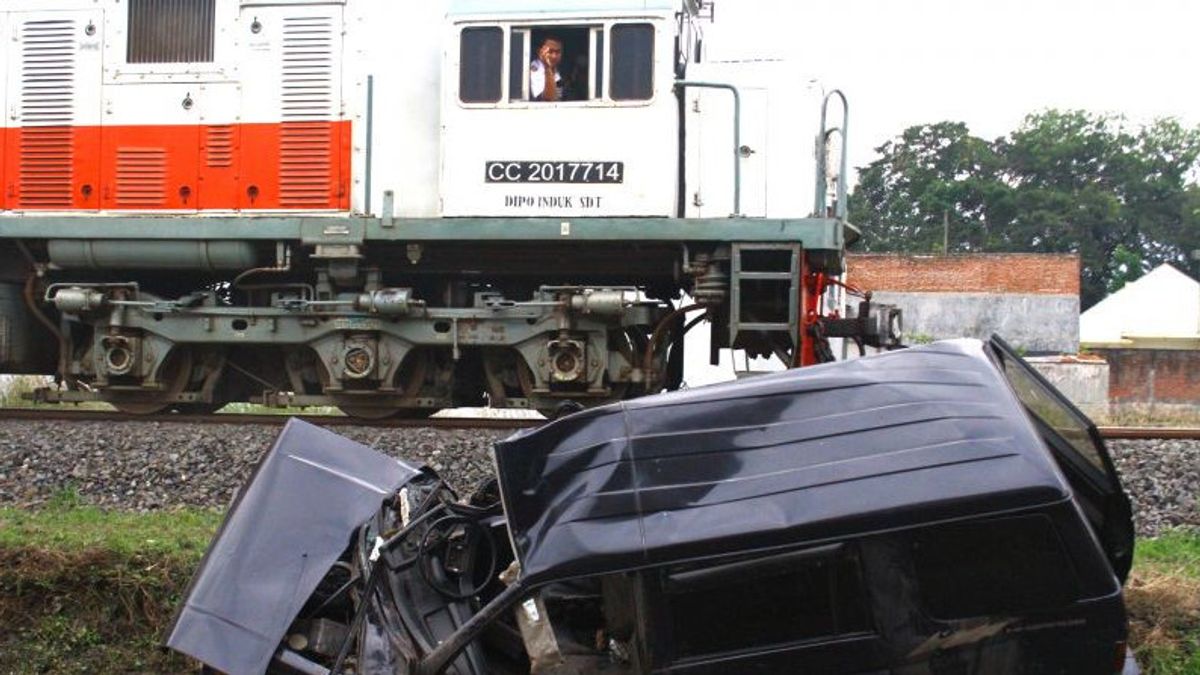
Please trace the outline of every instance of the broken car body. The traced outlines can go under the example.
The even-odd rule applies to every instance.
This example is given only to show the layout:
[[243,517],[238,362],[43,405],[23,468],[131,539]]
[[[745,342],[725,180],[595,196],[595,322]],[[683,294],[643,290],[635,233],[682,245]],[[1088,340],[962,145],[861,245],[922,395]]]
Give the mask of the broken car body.
[[166,643],[223,672],[381,673],[676,672],[1121,672],[1126,632],[1121,586],[1131,562],[1133,535],[1129,504],[1095,427],[1001,342],[962,340],[620,403],[570,415],[495,444],[496,481],[461,499],[439,477],[303,423],[291,421],[229,513],[198,571]]

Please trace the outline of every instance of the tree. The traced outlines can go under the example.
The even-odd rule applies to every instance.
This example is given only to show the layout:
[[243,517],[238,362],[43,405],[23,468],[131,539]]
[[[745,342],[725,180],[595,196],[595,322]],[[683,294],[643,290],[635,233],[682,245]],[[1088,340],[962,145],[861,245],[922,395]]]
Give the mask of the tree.
[[1085,308],[1153,266],[1167,262],[1200,274],[1200,264],[1189,254],[1200,247],[1200,189],[1194,182],[1200,148],[1200,130],[1185,128],[1174,120],[1160,120],[1131,132],[1121,117],[1074,111],[1049,110],[1028,116],[1019,129],[991,143],[970,135],[965,123],[946,122],[909,128],[897,139],[878,148],[881,157],[863,169],[851,203],[852,220],[865,228],[864,244],[870,250],[941,251],[942,216],[947,213],[950,226],[950,252],[985,251],[1076,252],[1082,261],[1081,299]]
[[919,251],[940,251],[947,219],[951,233],[951,251],[985,250],[996,243],[991,240],[1000,233],[992,232],[990,212],[1001,207],[1009,197],[1009,189],[998,179],[1002,163],[989,142],[970,135],[966,125],[958,122],[943,122],[936,124],[910,127],[898,138],[876,149],[882,156],[860,171],[858,185],[850,201],[850,220],[864,228],[865,247],[872,250]]

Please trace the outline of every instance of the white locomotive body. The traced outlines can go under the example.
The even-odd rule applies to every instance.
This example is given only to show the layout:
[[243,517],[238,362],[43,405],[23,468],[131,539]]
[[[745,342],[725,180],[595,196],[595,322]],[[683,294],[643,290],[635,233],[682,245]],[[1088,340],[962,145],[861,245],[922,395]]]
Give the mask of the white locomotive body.
[[[333,404],[369,416],[489,399],[495,404],[552,407],[564,399],[605,401],[679,386],[686,312],[672,301],[691,296],[712,324],[713,350],[731,347],[797,364],[816,361],[823,337],[808,338],[828,276],[839,272],[846,235],[843,170],[828,172],[827,142],[845,127],[818,131],[816,175],[808,151],[823,103],[803,80],[771,63],[704,63],[700,28],[711,5],[698,0],[444,0],[418,3],[377,0],[8,0],[0,11],[3,119],[0,173],[0,328],[13,336],[0,343],[0,372],[54,372],[62,386],[41,395],[50,400],[105,400],[131,411],[217,406],[229,400]],[[548,44],[562,55],[555,68],[542,55]]]

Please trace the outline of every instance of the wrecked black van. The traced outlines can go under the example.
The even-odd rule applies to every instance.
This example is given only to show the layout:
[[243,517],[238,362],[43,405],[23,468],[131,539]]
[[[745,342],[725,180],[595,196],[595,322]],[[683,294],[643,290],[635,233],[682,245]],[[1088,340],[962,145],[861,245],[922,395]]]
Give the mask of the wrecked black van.
[[166,639],[167,645],[226,673],[997,673],[1120,673],[1125,665],[1126,622],[1121,588],[1132,561],[1131,507],[1096,427],[1001,341],[951,341],[867,358],[646,398],[579,412],[495,444],[495,480],[461,496],[436,475],[299,421],[290,422],[233,505],[198,570]]

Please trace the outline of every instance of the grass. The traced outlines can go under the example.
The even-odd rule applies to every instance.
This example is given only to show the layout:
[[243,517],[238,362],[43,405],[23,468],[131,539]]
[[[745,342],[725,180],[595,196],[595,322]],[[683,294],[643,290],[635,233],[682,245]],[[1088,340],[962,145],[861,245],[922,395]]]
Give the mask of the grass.
[[[194,672],[194,666],[181,656],[160,651],[157,646],[190,577],[222,516],[213,510],[178,510],[142,514],[108,511],[82,504],[76,492],[65,490],[37,511],[0,507],[0,673]],[[1135,568],[1127,585],[1126,598],[1130,616],[1131,642],[1147,675],[1200,675],[1200,533],[1174,532],[1152,540],[1138,541]]]
[[1145,405],[1115,405],[1107,413],[1094,416],[1097,425],[1123,426],[1200,427],[1200,409],[1196,406],[1161,405],[1154,407]]
[[1131,643],[1136,647],[1139,661],[1147,673],[1154,675],[1200,675],[1200,535],[1195,533],[1173,532],[1155,539],[1138,542],[1135,558],[1135,566],[1126,588],[1126,600],[1130,618]]
[[218,512],[193,510],[142,514],[110,512],[82,505],[75,494],[66,490],[42,510],[0,509],[0,673],[195,672],[185,657],[159,650],[158,644],[193,571],[221,518]]
[[35,404],[26,397],[31,396],[35,389],[52,385],[50,378],[39,376],[22,375],[24,376],[0,376],[0,407],[29,407]]

